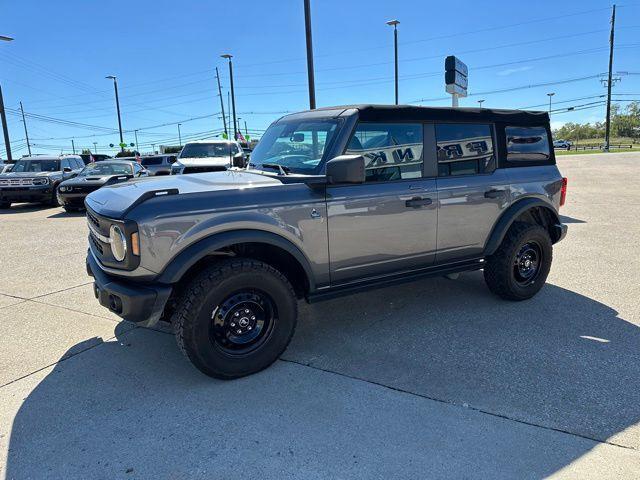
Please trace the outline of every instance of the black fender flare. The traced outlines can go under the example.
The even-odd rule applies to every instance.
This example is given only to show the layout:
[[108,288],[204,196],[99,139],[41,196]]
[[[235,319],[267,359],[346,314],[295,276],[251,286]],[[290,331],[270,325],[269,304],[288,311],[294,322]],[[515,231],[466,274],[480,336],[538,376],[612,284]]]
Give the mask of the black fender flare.
[[235,230],[211,235],[192,244],[173,258],[157,279],[161,283],[170,284],[177,283],[190,268],[203,258],[222,248],[240,243],[262,243],[272,245],[280,248],[293,256],[303,269],[307,278],[311,291],[315,290],[315,283],[310,262],[301,250],[289,240],[277,234],[261,230]]
[[537,207],[542,207],[553,215],[554,224],[560,225],[560,220],[557,212],[551,204],[540,199],[529,197],[517,201],[508,208],[500,217],[495,224],[489,237],[485,244],[484,255],[488,256],[494,253],[503,241],[504,237],[516,218],[529,209]]

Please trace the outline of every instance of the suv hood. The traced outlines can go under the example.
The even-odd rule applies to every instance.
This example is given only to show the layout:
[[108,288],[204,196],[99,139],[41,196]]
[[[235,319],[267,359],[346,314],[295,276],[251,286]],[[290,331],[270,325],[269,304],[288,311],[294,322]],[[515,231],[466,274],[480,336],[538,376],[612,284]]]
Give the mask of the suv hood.
[[222,190],[232,190],[277,185],[283,184],[279,180],[270,176],[238,170],[226,170],[228,171],[157,177],[135,179],[129,182],[106,186],[89,194],[86,199],[87,205],[98,214],[113,218],[120,218],[146,194],[151,194],[158,191],[177,190],[179,195]]
[[222,156],[220,157],[191,158],[178,158],[176,162],[188,167],[196,167],[219,166],[229,166],[231,162],[231,157],[227,156]]

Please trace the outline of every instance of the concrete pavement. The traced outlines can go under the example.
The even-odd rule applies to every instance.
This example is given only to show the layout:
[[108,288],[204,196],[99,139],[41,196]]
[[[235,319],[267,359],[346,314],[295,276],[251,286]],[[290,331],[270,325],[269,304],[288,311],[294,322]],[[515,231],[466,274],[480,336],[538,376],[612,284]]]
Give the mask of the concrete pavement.
[[262,373],[232,382],[218,382],[200,374],[178,352],[172,335],[132,327],[96,304],[83,263],[87,232],[82,215],[66,215],[62,210],[20,206],[0,211],[0,272],[0,471],[8,478],[344,478],[638,478],[640,474],[640,379],[640,278],[637,239],[640,234],[640,154],[565,156],[558,163],[569,182],[568,202],[562,213],[570,227],[567,239],[554,248],[554,263],[548,284],[535,299],[521,303],[504,302],[490,295],[479,273],[463,274],[458,280],[432,279],[301,307],[300,327],[283,359]]

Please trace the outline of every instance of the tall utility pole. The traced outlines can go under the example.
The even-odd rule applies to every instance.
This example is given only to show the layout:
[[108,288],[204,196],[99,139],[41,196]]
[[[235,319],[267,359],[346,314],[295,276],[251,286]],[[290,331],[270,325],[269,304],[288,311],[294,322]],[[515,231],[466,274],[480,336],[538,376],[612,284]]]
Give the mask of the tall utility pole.
[[94,148],[94,153],[98,153],[97,150],[97,142],[93,142]]
[[25,135],[28,151],[29,156],[31,156],[31,151],[26,122],[22,103],[20,100],[20,107],[25,133]]
[[138,130],[134,130],[135,142],[136,147],[136,151],[140,152],[139,151],[138,140],[137,134]]
[[245,133],[247,137],[249,135],[248,133],[247,122],[248,121],[244,120]]
[[232,122],[231,119],[231,101],[230,92],[228,89],[227,94],[227,109],[228,117],[227,122],[230,130]]
[[394,30],[394,59],[395,81],[395,103],[397,106],[399,102],[398,85],[398,43],[397,26],[400,22],[395,19],[385,23],[388,25],[393,26]]
[[181,137],[181,133],[180,128],[181,124],[179,122],[177,125],[178,130],[179,142],[179,146],[182,146]]
[[608,71],[607,94],[606,116],[605,137],[605,143],[604,150],[608,152],[610,145],[610,129],[611,111],[612,79],[613,60],[614,44],[615,18],[616,8],[615,3],[612,8],[610,40],[609,65]]
[[234,131],[233,139],[236,140],[238,131],[237,128],[236,110],[235,103],[234,85],[233,74],[232,60],[232,55],[228,54],[224,54],[220,57],[228,59],[230,81],[231,95],[232,108],[233,124],[233,133]]
[[122,146],[123,142],[123,134],[122,130],[121,117],[119,101],[117,82],[116,76],[110,75],[104,78],[113,79],[114,86],[116,105],[117,109],[117,113],[119,132],[121,151],[124,151],[124,147]]
[[[2,122],[4,138],[5,147],[7,159],[10,163],[13,159],[12,156],[7,123],[5,110],[2,92],[1,85],[0,88],[0,118]],[[13,40],[13,37],[4,36],[0,35],[0,40],[9,42]]]
[[75,148],[74,139],[71,139],[72,149],[73,154],[77,153],[75,152]]
[[313,54],[311,18],[310,5],[310,0],[304,0],[305,25],[306,43],[307,64],[309,99],[309,105],[312,110],[316,108],[315,87]]
[[219,73],[217,66],[216,68],[216,75],[220,100],[222,117],[223,121],[224,128],[224,132],[228,137],[228,133],[226,120],[224,107],[224,103],[221,91],[221,87]]

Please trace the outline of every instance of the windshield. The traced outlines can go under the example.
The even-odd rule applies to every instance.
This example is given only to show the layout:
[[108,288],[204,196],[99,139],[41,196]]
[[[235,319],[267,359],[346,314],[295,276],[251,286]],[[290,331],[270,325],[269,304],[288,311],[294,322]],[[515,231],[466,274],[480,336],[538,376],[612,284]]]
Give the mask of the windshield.
[[312,174],[323,159],[325,153],[337,130],[338,121],[326,119],[313,121],[303,120],[278,122],[269,127],[252,153],[250,167],[259,168],[266,164],[278,165],[293,173]]
[[192,144],[186,144],[183,148],[178,158],[196,158],[219,157],[232,155],[240,153],[236,144],[220,143],[196,143]]
[[82,177],[91,176],[125,175],[129,175],[133,174],[132,166],[128,164],[116,163],[110,163],[102,161],[104,162],[90,164],[81,171],[78,176]]
[[60,164],[59,160],[54,160],[50,159],[48,160],[42,159],[44,160],[20,160],[16,162],[11,172],[53,172],[60,171]]

